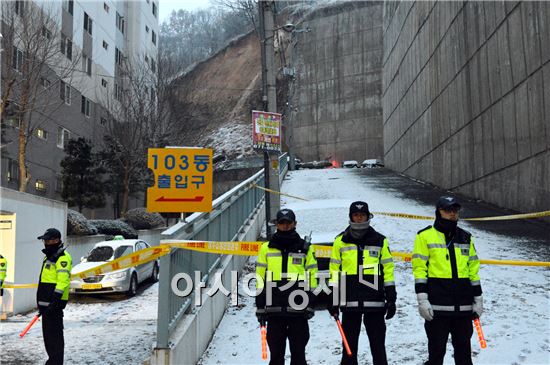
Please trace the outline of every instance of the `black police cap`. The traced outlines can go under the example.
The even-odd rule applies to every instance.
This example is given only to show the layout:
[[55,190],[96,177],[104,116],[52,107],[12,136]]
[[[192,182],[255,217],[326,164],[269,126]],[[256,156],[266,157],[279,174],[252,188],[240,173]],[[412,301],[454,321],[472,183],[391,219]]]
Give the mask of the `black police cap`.
[[60,231],[54,228],[50,228],[46,230],[46,232],[41,236],[37,237],[37,239],[42,240],[61,239],[61,235]]

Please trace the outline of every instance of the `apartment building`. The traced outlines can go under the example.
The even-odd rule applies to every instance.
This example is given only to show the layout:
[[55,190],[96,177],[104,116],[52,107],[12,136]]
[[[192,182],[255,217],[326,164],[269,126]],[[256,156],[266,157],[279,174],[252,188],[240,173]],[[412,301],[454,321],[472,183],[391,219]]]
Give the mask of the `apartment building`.
[[[40,83],[34,92],[38,101],[32,112],[32,135],[27,146],[27,166],[30,176],[26,192],[54,199],[61,199],[61,162],[68,139],[82,137],[90,139],[99,146],[106,132],[107,115],[125,90],[123,64],[127,60],[140,61],[153,76],[157,68],[157,49],[159,33],[158,10],[158,0],[80,1],[76,0],[50,1],[1,1],[2,34],[1,85],[0,95],[5,96],[14,74],[16,79],[2,114],[1,186],[18,190],[19,183],[18,150],[19,117],[17,111],[25,78],[25,64],[31,57],[28,43],[23,42],[25,28],[42,21],[45,25],[41,32],[43,43],[48,45],[44,52],[49,52],[56,46],[55,53],[40,69]],[[36,68],[30,71],[28,66],[26,72],[31,75],[36,75]],[[153,87],[146,92],[155,92]]]

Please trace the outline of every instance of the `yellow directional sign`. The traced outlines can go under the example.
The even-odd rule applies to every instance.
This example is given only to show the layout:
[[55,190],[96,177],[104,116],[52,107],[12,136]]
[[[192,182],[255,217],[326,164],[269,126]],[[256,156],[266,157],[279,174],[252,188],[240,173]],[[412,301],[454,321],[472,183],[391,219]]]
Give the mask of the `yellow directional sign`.
[[212,208],[212,187],[213,181],[212,150],[200,148],[156,148],[148,150],[148,166],[153,172],[155,176],[155,185],[147,189],[147,211],[152,212],[210,212]]

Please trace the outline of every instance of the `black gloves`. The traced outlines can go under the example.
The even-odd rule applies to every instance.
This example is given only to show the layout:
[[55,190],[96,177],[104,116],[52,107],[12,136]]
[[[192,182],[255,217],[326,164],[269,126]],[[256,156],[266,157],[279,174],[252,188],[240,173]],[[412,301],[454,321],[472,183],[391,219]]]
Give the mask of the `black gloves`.
[[394,316],[396,312],[396,306],[395,302],[386,302],[386,306],[385,304],[386,310],[386,315],[385,319],[388,320],[394,317]]
[[329,305],[327,308],[328,311],[331,316],[335,318],[338,318],[339,314],[339,307],[337,306]]
[[42,315],[47,313],[59,307],[59,303],[61,302],[62,293],[56,292],[52,293],[52,298],[49,305],[45,308],[39,308],[39,314]]
[[262,326],[266,325],[267,319],[267,314],[264,309],[257,309],[256,312],[256,316],[259,322]]

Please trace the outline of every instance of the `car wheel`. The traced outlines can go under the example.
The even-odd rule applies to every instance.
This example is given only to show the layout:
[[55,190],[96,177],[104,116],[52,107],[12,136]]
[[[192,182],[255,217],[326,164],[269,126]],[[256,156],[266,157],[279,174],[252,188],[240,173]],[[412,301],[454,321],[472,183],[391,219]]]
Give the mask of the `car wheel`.
[[157,263],[155,261],[152,273],[151,278],[150,277],[152,283],[158,282],[159,278],[159,267]]
[[133,273],[131,279],[129,287],[127,294],[130,298],[131,297],[135,296],[137,292],[137,288],[138,284],[137,277],[135,273]]

